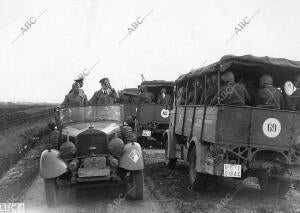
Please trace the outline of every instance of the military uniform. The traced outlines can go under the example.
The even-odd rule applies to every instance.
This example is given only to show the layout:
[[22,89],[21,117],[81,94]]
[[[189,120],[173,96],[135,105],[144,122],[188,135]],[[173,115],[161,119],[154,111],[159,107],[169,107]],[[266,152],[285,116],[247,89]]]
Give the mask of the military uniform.
[[93,105],[107,105],[115,103],[118,97],[118,96],[115,90],[113,89],[109,89],[105,90],[101,89],[94,93],[94,94],[90,100],[89,101],[90,104]]
[[[250,100],[250,96],[247,90],[244,86],[243,84],[236,83],[230,82],[220,88],[219,99],[220,97],[220,104],[237,105],[243,105]],[[218,99],[218,95],[214,95],[216,96],[212,99],[211,104],[217,104],[218,102],[217,97]]]
[[269,108],[278,109],[283,109],[284,106],[283,97],[280,91],[276,88],[270,85],[268,86],[267,86],[258,90],[258,96],[257,105],[262,105]]
[[168,94],[165,95],[165,97],[162,97],[161,93],[158,97],[157,102],[157,104],[165,104],[169,106],[172,105],[172,97]]
[[61,105],[65,107],[84,106],[88,104],[87,97],[83,92],[78,92],[80,93],[76,94],[72,91],[70,94],[66,95],[64,100],[62,104]]
[[201,96],[200,103],[201,104],[209,105],[211,102],[211,101],[217,93],[218,89],[217,85],[213,85],[207,89],[206,94],[206,96],[204,91]]

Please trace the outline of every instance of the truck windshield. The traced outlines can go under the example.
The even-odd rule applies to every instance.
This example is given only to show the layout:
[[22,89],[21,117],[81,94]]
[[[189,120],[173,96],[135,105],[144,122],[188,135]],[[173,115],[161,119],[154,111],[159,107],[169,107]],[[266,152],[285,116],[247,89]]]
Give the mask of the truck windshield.
[[76,107],[64,108],[59,111],[59,118],[62,125],[65,125],[69,123],[78,122],[93,122],[101,120],[111,120],[118,121],[122,122],[123,118],[123,115],[121,110],[121,106],[117,105],[112,105],[114,106],[94,106]]

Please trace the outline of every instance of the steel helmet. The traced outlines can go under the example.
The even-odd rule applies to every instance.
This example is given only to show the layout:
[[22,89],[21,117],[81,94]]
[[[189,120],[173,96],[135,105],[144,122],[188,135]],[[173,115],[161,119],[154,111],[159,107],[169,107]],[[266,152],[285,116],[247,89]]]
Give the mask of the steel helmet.
[[234,74],[233,73],[229,71],[230,72],[224,72],[226,73],[222,74],[221,79],[226,82],[234,82],[235,80]]
[[262,86],[267,85],[272,85],[273,84],[273,80],[271,76],[267,74],[266,74],[262,76],[261,76],[260,81],[261,85],[264,85]]

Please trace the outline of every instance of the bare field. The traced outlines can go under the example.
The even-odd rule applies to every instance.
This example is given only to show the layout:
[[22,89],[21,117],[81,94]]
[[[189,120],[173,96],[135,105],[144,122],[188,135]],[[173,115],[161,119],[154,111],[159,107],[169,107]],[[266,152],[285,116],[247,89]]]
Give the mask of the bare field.
[[47,127],[49,120],[53,119],[53,106],[35,105],[13,105],[9,106],[5,105],[0,105],[0,176],[9,168],[15,163],[29,150],[34,146],[38,138],[42,137],[48,133],[48,127]]

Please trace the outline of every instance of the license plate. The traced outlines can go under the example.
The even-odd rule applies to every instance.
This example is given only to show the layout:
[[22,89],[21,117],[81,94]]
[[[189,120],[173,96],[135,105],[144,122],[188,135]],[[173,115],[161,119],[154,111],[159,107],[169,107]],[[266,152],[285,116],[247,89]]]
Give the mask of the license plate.
[[151,136],[151,131],[149,130],[143,130],[142,135],[142,136],[149,137]]
[[78,171],[78,177],[93,177],[102,176],[106,176],[110,175],[110,170],[108,169],[95,169],[79,168]]
[[224,177],[234,177],[241,178],[241,165],[235,164],[224,164]]

